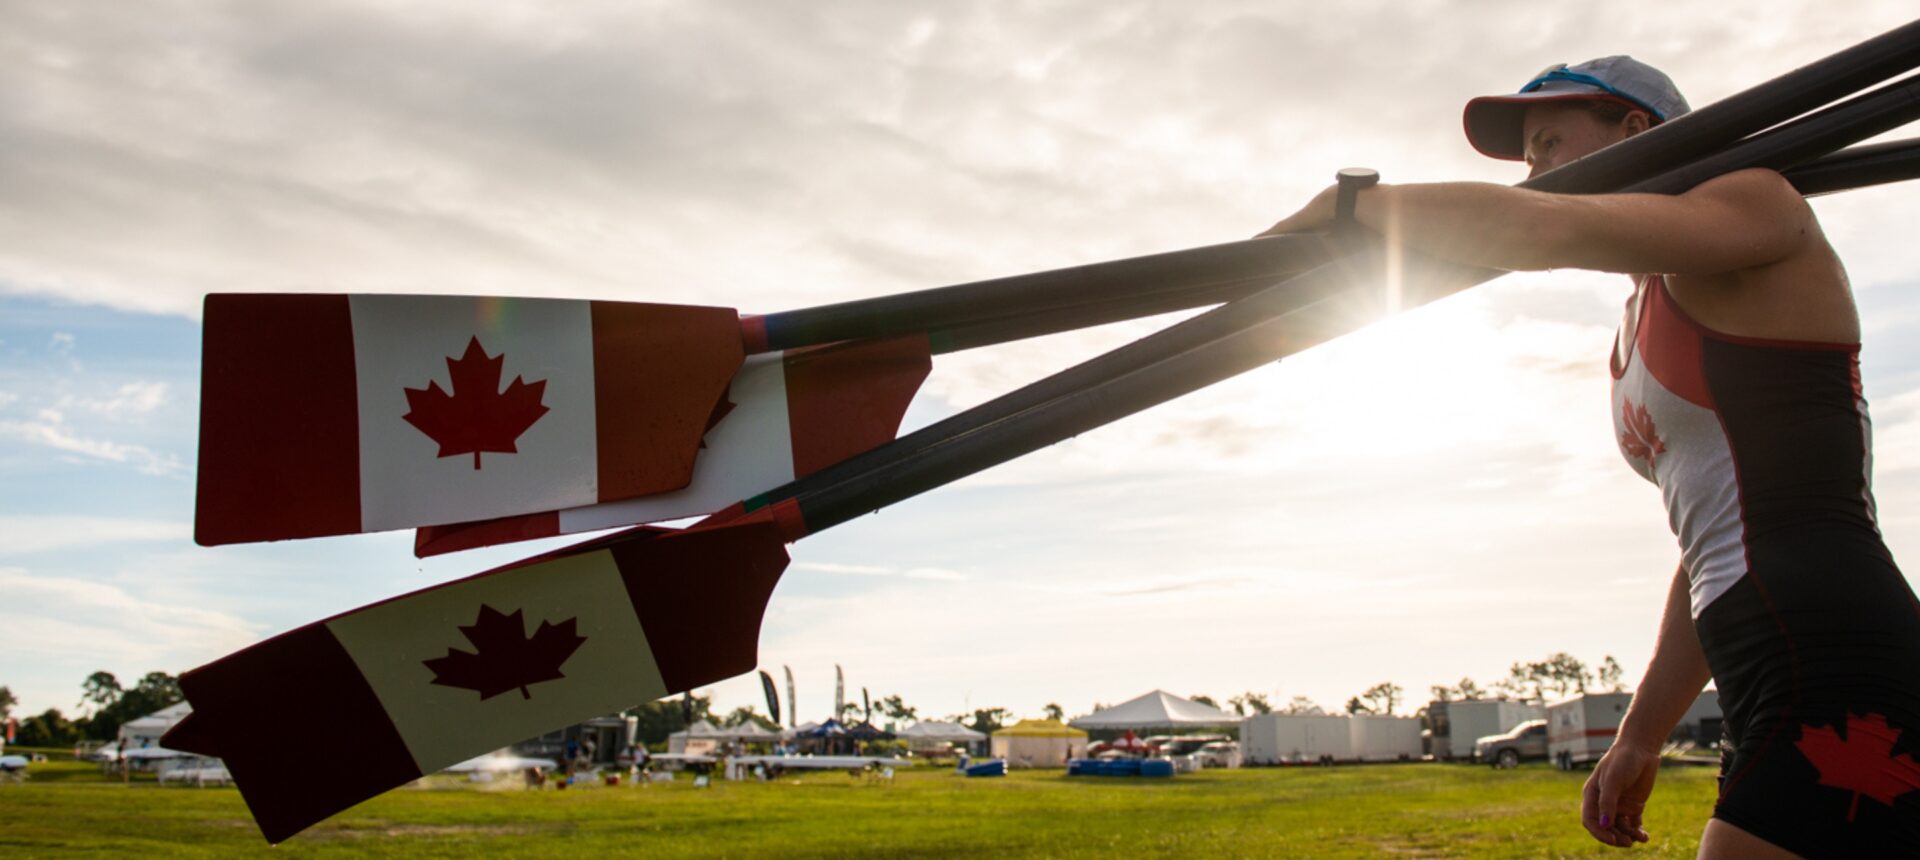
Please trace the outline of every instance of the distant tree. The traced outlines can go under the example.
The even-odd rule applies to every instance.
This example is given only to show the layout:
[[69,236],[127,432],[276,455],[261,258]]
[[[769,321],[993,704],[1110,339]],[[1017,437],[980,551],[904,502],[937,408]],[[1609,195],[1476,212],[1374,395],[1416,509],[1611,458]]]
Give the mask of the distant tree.
[[1470,677],[1463,676],[1454,688],[1456,699],[1468,701],[1478,700],[1486,697],[1486,692]]
[[1064,719],[1064,710],[1062,706],[1056,703],[1049,703],[1043,706],[1042,713],[1044,719],[1059,721]]
[[906,704],[900,695],[896,694],[882,698],[879,702],[879,708],[882,714],[889,719],[903,722],[917,719],[917,709]]
[[1297,695],[1292,697],[1288,704],[1282,709],[1282,713],[1290,715],[1315,715],[1324,714],[1326,710],[1306,696]]
[[91,713],[107,708],[117,702],[123,692],[122,686],[111,672],[97,671],[87,677],[83,683],[83,695],[79,705],[82,710]]
[[834,716],[843,723],[851,723],[858,722],[858,716],[861,711],[861,707],[860,703],[851,701],[842,703],[839,713]]
[[1356,696],[1349,699],[1345,705],[1345,709],[1348,714],[1369,714],[1373,713],[1371,707]]
[[82,738],[81,730],[57,709],[49,709],[41,714],[21,721],[15,742],[22,747],[65,747],[73,744]]
[[1255,714],[1261,714],[1272,713],[1273,707],[1265,694],[1249,691],[1228,699],[1235,713],[1241,716],[1246,716],[1250,713]]
[[1367,703],[1367,713],[1392,714],[1396,705],[1402,701],[1404,690],[1391,682],[1380,682],[1362,693],[1359,698]]
[[1430,697],[1432,701],[1441,702],[1450,702],[1456,694],[1454,688],[1444,685],[1432,685],[1430,688]]
[[1605,655],[1597,673],[1598,683],[1608,692],[1626,692],[1623,681],[1623,668],[1612,655]]
[[957,715],[949,716],[947,721],[961,724],[976,731],[989,734],[1005,726],[1007,720],[1011,719],[1013,715],[1010,710],[1000,707],[975,709],[971,715]]
[[1188,697],[1191,701],[1206,705],[1210,707],[1219,708],[1218,702],[1210,696],[1203,694],[1195,694]]
[[1564,652],[1556,652],[1540,663],[1534,670],[1541,679],[1543,688],[1551,688],[1558,697],[1564,697],[1573,693],[1584,693],[1593,681],[1593,674],[1583,662]]
[[[629,709],[627,713],[637,719],[636,740],[641,743],[650,745],[666,743],[669,734],[683,730],[688,726],[681,697],[673,697],[648,703]],[[693,719],[712,719],[710,696],[691,696]]]
[[758,713],[754,707],[749,705],[735,708],[724,717],[720,724],[729,728],[742,726],[751,723],[761,728],[769,730],[775,730],[779,728],[773,721]]
[[4,721],[7,717],[11,716],[12,710],[19,702],[8,686],[0,686],[0,721]]
[[1112,706],[1102,703],[1094,702],[1089,713],[1095,713],[1107,709]]

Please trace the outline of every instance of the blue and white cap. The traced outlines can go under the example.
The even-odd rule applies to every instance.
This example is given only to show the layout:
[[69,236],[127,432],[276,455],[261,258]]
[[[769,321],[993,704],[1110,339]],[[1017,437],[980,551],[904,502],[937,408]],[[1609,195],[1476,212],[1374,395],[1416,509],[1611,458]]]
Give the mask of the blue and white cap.
[[1524,151],[1521,137],[1526,107],[1546,101],[1589,100],[1617,101],[1649,112],[1655,125],[1687,113],[1690,108],[1667,74],[1628,56],[1616,55],[1592,60],[1575,65],[1557,64],[1541,71],[1514,95],[1488,96],[1472,99],[1465,108],[1464,123],[1469,142],[1484,155],[1504,160],[1522,160]]

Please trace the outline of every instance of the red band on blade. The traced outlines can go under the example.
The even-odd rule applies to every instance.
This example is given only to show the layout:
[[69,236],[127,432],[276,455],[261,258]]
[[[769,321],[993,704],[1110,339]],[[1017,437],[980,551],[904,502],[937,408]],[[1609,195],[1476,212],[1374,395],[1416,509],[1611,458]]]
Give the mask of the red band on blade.
[[769,351],[768,338],[764,317],[760,315],[742,315],[739,320],[744,351],[748,354],[756,354]]
[[348,298],[343,295],[265,295],[213,294],[204,304],[201,410],[195,540],[203,546],[361,532],[358,405],[353,334]]
[[416,532],[415,556],[421,558],[500,544],[558,536],[560,532],[559,514],[555,511],[476,522],[421,527]]
[[786,499],[772,505],[768,510],[773,523],[779,530],[783,541],[787,543],[795,542],[805,537],[809,533],[803,514],[797,501],[793,499]]
[[737,312],[732,309],[605,302],[594,301],[592,307],[598,482],[598,501],[606,502],[679,489],[687,485],[713,406],[724,396],[744,357],[736,336]]

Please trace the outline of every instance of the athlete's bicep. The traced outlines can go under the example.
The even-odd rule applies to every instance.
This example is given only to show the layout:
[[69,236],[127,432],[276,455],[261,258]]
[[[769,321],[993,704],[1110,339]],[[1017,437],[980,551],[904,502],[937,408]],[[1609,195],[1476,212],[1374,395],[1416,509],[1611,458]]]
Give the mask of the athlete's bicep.
[[1570,265],[1606,271],[1678,274],[1713,274],[1763,266],[1787,258],[1803,247],[1813,229],[1811,212],[1792,186],[1779,174],[1768,170],[1748,170],[1717,177],[1681,195],[1623,194],[1570,199],[1569,228],[1576,236],[1569,246]]

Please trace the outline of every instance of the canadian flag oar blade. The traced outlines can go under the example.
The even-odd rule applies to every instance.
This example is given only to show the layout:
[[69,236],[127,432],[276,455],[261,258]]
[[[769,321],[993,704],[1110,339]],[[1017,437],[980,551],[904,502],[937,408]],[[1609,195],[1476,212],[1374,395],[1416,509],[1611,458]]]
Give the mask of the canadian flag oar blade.
[[708,514],[893,440],[908,406],[932,368],[927,337],[911,336],[877,341],[854,341],[749,358],[732,382],[718,420],[709,431],[689,485],[678,491],[583,507],[469,523],[423,527],[417,531],[415,553],[423,557],[496,544],[670,520]]
[[[223,759],[268,842],[277,842],[366,799],[459,762],[556,728],[754,670],[760,623],[772,589],[788,562],[781,528],[770,518],[696,530],[638,529],[372,605],[280,635],[182,675],[179,683],[194,711],[163,738],[163,745]],[[350,738],[355,755],[316,755],[297,738]],[[288,701],[324,701],[321,708],[281,708]]]
[[206,298],[196,541],[209,545],[367,532],[554,510],[679,489],[689,481],[708,417],[744,357],[737,312],[724,308],[590,301],[435,296],[214,294]]

